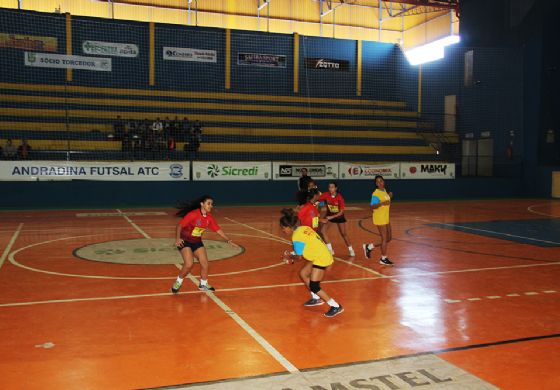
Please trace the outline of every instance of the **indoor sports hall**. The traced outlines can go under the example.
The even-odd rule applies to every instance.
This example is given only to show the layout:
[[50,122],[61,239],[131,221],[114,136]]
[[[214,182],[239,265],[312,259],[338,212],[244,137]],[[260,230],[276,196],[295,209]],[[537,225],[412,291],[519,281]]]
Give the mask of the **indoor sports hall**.
[[198,389],[329,390],[471,389],[560,390],[560,140],[558,24],[554,22],[560,6],[553,0],[151,0],[43,0],[0,0],[0,389]]

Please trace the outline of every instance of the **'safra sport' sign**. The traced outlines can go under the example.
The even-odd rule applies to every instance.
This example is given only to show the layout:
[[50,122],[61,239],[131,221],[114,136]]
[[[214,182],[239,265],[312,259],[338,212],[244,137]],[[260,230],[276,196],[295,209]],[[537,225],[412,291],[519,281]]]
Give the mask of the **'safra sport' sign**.
[[271,180],[271,162],[193,162],[193,179],[203,181],[233,181],[256,180]]
[[164,162],[131,162],[123,163],[117,162],[113,163],[101,162],[69,162],[35,161],[22,162],[16,161],[5,161],[0,163],[0,180],[5,181],[54,181],[77,180],[120,181],[168,181],[189,180],[189,164]]

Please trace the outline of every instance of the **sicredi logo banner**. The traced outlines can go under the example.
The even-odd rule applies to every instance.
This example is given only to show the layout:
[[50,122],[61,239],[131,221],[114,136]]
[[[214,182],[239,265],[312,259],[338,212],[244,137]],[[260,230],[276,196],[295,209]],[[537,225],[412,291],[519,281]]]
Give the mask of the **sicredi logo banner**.
[[331,162],[309,164],[282,162],[274,162],[273,164],[274,180],[284,180],[295,179],[301,176],[302,169],[307,169],[308,176],[318,179],[334,179],[338,178],[338,163],[329,163]]
[[125,181],[166,181],[189,180],[189,169],[188,164],[161,162],[137,162],[115,163],[93,162],[76,162],[30,161],[1,161],[0,166],[0,180],[5,181],[55,181],[78,180]]
[[82,49],[85,54],[96,55],[103,55],[123,57],[137,57],[139,54],[139,49],[137,45],[133,44],[117,43],[94,41],[87,40],[82,43]]
[[449,163],[431,163],[427,162],[425,163],[401,163],[401,178],[406,179],[455,179],[455,164]]
[[306,68],[311,69],[319,70],[342,71],[349,71],[349,61],[345,60],[334,59],[322,58],[305,58],[305,64]]
[[195,162],[193,164],[193,170],[194,180],[207,181],[233,181],[256,180],[270,180],[271,176],[271,166],[270,162]]
[[213,50],[190,48],[167,47],[163,47],[163,59],[166,60],[187,61],[194,62],[202,62],[217,63],[217,52]]
[[362,180],[372,180],[375,176],[380,175],[389,179],[396,179],[400,178],[400,163],[386,164],[372,164],[362,165],[347,163],[339,163],[340,177],[341,179]]

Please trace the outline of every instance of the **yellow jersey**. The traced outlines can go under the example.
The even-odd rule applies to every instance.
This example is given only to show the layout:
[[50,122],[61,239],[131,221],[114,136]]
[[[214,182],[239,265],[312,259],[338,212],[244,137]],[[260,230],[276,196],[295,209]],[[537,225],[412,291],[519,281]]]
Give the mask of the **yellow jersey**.
[[320,267],[329,267],[334,261],[333,257],[329,250],[319,235],[309,226],[300,226],[292,233],[292,242],[296,255],[301,256],[305,259]]
[[[373,221],[374,225],[385,225],[389,224],[389,215],[390,205],[383,205],[373,210]],[[384,190],[376,189],[372,194],[371,202],[370,205],[376,205],[386,201],[390,201],[391,199],[388,193]]]

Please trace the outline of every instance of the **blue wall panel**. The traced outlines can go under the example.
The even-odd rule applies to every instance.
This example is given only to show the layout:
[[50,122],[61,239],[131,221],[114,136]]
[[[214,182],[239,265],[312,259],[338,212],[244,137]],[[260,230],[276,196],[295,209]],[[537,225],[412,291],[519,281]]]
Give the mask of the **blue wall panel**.
[[[232,80],[231,87],[233,92],[262,94],[271,95],[290,95],[293,91],[293,36],[282,34],[273,34],[239,31],[232,31],[231,38],[231,48]],[[286,62],[285,67],[270,68],[252,65],[238,65],[238,53],[248,53],[281,55],[286,56]]]

